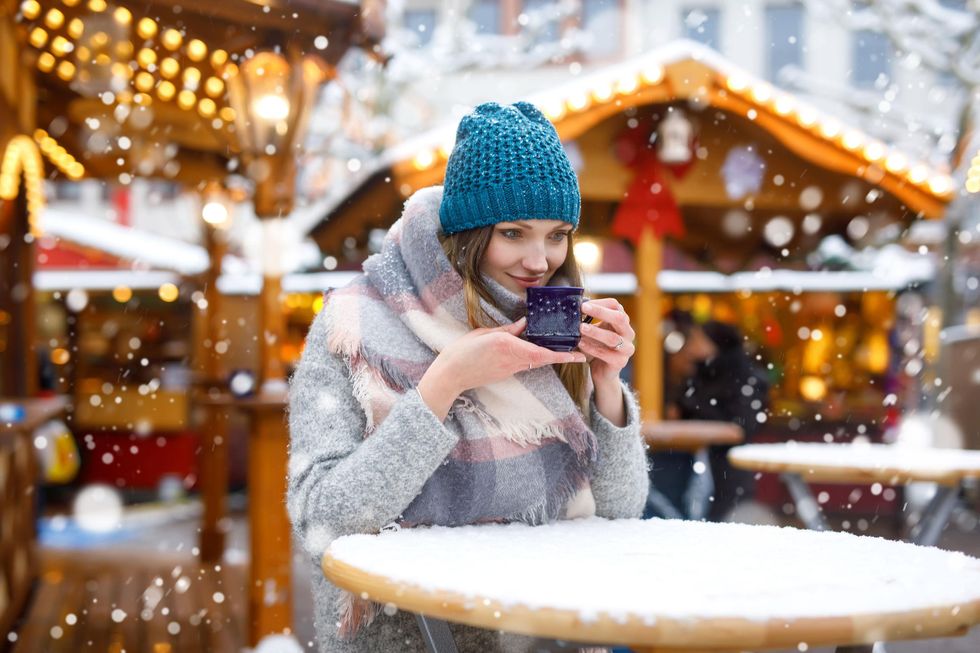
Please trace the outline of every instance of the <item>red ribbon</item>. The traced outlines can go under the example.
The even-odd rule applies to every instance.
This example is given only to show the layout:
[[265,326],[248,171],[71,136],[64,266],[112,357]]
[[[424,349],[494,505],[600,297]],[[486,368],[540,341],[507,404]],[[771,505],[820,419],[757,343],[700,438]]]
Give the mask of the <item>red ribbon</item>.
[[612,225],[612,234],[627,238],[637,245],[644,228],[651,227],[658,238],[663,238],[668,235],[683,237],[685,230],[679,207],[671,191],[669,176],[679,179],[686,175],[693,164],[693,160],[679,164],[669,165],[660,161],[654,145],[648,137],[654,131],[650,123],[643,123],[635,128],[625,130],[617,139],[615,145],[617,157],[627,165],[634,169],[634,177],[616,211]]

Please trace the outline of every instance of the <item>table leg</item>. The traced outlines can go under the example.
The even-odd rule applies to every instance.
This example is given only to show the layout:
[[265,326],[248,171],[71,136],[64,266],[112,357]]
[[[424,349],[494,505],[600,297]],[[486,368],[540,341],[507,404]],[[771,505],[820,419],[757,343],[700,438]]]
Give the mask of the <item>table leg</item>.
[[423,614],[416,614],[417,621],[424,641],[429,653],[457,653],[457,648],[453,637],[447,622],[422,615]]
[[796,473],[784,473],[779,476],[790,493],[796,507],[797,513],[808,529],[821,531],[828,530],[828,525],[807,483]]
[[922,519],[913,530],[912,539],[913,543],[924,546],[934,546],[938,541],[955,507],[959,493],[959,487],[940,485],[924,512]]
[[707,448],[700,448],[695,454],[695,466],[699,461],[704,467],[701,473],[694,471],[684,496],[688,518],[695,521],[704,520],[708,512],[711,498],[714,492],[714,483],[710,461]]
[[647,498],[646,511],[648,513],[654,511],[665,519],[683,519],[684,517],[662,493],[651,485]]

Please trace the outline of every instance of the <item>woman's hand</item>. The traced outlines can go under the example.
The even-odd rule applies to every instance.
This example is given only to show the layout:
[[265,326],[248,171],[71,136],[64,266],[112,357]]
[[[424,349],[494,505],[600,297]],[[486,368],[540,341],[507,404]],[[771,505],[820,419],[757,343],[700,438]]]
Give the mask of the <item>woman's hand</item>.
[[582,323],[581,328],[582,335],[578,348],[590,358],[590,368],[594,386],[596,407],[609,421],[618,426],[624,426],[626,419],[619,374],[635,352],[635,333],[630,324],[629,317],[619,303],[611,298],[587,300],[582,305],[583,313],[601,321],[601,325]]
[[555,352],[518,338],[525,328],[527,319],[522,318],[514,323],[500,327],[475,329],[450,344],[436,358],[419,383],[418,390],[424,401],[440,420],[444,419],[456,397],[465,390],[486,385],[509,378],[518,372],[551,364],[586,362],[586,356],[580,352]]
[[582,337],[578,349],[590,357],[590,366],[594,383],[610,379],[618,379],[621,371],[635,352],[634,340],[636,335],[630,324],[630,320],[623,308],[614,298],[587,300],[582,305],[582,312],[602,322],[601,325],[582,323],[581,328]]

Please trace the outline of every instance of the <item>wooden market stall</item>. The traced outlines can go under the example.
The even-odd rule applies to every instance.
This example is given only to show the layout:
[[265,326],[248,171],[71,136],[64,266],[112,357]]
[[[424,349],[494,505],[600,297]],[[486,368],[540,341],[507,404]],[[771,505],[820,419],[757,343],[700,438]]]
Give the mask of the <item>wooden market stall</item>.
[[[232,171],[249,178],[255,190],[255,213],[261,217],[279,217],[291,210],[294,187],[294,152],[318,85],[329,80],[339,59],[354,45],[372,52],[383,31],[380,3],[300,0],[281,6],[238,0],[177,4],[169,0],[62,2],[51,0],[0,0],[0,341],[0,396],[31,398],[38,386],[35,292],[32,283],[44,201],[44,180],[100,179],[109,186],[129,184],[136,177],[156,178],[198,191],[222,182]],[[79,406],[75,417],[100,428],[133,428],[151,415],[181,427],[196,396],[227,392],[227,372],[212,349],[192,379],[197,391],[175,397],[145,390],[150,379],[136,380],[145,366],[112,347],[140,340],[156,360],[170,360],[169,368],[183,368],[200,342],[217,342],[220,302],[212,283],[220,271],[220,256],[212,256],[218,262],[204,275],[121,296],[115,287],[93,294],[86,313],[73,330],[79,349],[55,347],[97,385],[70,390],[91,398],[122,391],[119,381],[127,370],[134,375],[131,400]],[[203,434],[201,483],[208,498],[202,537],[212,563],[223,551],[223,497],[227,480],[225,425],[229,406],[212,408],[198,430]],[[291,621],[289,592],[267,601],[262,583],[250,582],[248,641],[254,645],[263,634],[288,629]],[[289,532],[260,532],[274,544],[252,555],[251,575],[288,589]],[[261,323],[275,334],[280,311],[278,279],[270,272],[263,283]],[[267,115],[252,102],[262,98],[261,77],[267,74],[285,82],[265,91],[284,94],[286,105]],[[279,369],[279,343],[260,336],[260,372]],[[253,511],[286,513],[279,497],[255,492]],[[145,320],[123,324],[112,314],[139,301]],[[203,333],[191,330],[191,314],[201,305],[210,306]],[[280,400],[273,445],[285,452],[286,436]],[[103,392],[105,366],[117,368],[112,393]],[[146,405],[162,398],[171,411]],[[185,309],[184,317],[170,320],[175,306]],[[106,326],[114,323],[120,331],[106,335]],[[144,331],[121,334],[137,325]]]

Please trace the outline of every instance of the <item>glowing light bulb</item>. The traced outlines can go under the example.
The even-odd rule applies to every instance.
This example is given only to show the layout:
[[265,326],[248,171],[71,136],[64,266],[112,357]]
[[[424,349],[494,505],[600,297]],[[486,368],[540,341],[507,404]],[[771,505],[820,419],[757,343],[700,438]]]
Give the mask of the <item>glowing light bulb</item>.
[[139,20],[137,24],[137,34],[144,39],[149,39],[153,37],[157,34],[158,28],[157,23],[152,18],[144,17]]
[[281,95],[269,94],[257,98],[253,104],[253,109],[256,115],[262,119],[269,122],[277,122],[285,119],[289,116],[290,110],[290,101]]

